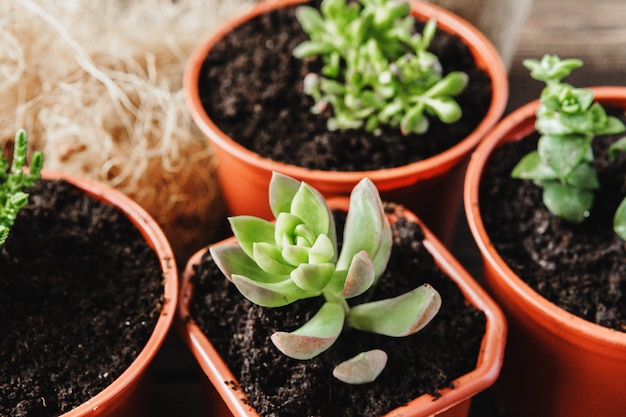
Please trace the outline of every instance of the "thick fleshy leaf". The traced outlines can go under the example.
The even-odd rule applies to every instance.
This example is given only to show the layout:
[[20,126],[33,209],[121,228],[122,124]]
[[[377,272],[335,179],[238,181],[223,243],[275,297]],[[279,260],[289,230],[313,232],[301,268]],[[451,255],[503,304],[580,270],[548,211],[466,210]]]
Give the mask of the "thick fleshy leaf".
[[253,258],[260,268],[268,273],[272,274],[285,276],[289,275],[294,268],[294,266],[287,263],[283,258],[280,249],[274,245],[264,242],[258,242],[253,245]]
[[319,292],[312,292],[306,291],[297,286],[290,278],[279,282],[267,283],[255,281],[245,276],[233,274],[231,278],[233,283],[245,298],[262,307],[282,307],[300,299],[312,297],[319,295]]
[[310,320],[301,327],[291,333],[285,332],[277,332],[271,335],[271,339],[277,348],[286,355],[295,359],[306,360],[313,358],[329,348],[335,342],[342,330],[345,317],[345,310],[341,304],[332,302],[327,302],[321,308]]
[[598,189],[600,186],[596,170],[588,163],[581,163],[566,179],[567,184],[571,185],[575,187],[590,190]]
[[371,287],[375,280],[375,272],[374,265],[369,255],[366,251],[361,251],[354,255],[352,262],[348,270],[341,296],[347,299],[355,297],[362,294]]
[[435,317],[441,305],[441,296],[431,285],[425,284],[409,292],[393,298],[358,305],[350,309],[347,319],[347,325],[357,329],[394,337],[403,337],[419,331]]
[[553,169],[557,174],[559,178],[565,178],[583,161],[588,157],[590,145],[588,138],[582,136],[572,135],[566,136],[548,135],[544,135],[539,139],[537,150],[542,161]]
[[542,162],[537,151],[533,151],[522,158],[514,168],[511,174],[513,178],[529,180],[554,180],[558,178],[556,172],[551,168]]
[[275,227],[273,223],[256,217],[244,215],[242,216],[230,217],[229,220],[232,230],[239,244],[243,250],[249,257],[253,258],[253,249],[254,243],[261,242],[265,242],[271,244],[275,244]]
[[321,264],[302,264],[292,271],[290,276],[296,285],[301,288],[308,291],[316,291],[320,292],[324,290],[332,277],[335,270],[335,265],[331,263],[325,263]]
[[291,209],[291,203],[300,186],[300,182],[288,176],[273,171],[269,186],[269,202],[271,210],[275,218],[278,218],[279,214],[284,212],[288,213]]
[[459,120],[462,114],[461,106],[453,99],[449,97],[439,97],[437,98],[428,99],[426,102],[429,109],[434,112],[441,121],[448,124],[453,123]]
[[281,252],[284,260],[293,266],[297,266],[301,264],[305,264],[309,262],[308,254],[309,248],[301,246],[295,245],[284,245]]
[[286,244],[296,244],[296,227],[302,223],[302,220],[298,217],[290,213],[282,212],[276,218],[274,239],[277,245],[281,247]]
[[336,248],[334,244],[327,235],[321,234],[323,235],[319,235],[313,245],[309,251],[309,263],[315,264],[322,263],[326,263],[330,262],[334,264],[337,255],[336,252]]
[[391,228],[378,192],[374,184],[368,178],[364,178],[354,188],[350,197],[350,206],[344,229],[344,239],[341,253],[337,262],[337,270],[348,269],[355,254],[363,250],[367,251],[374,263],[377,278],[384,271],[390,255],[392,240]]
[[343,382],[350,384],[364,384],[372,382],[383,372],[387,362],[387,354],[383,351],[379,349],[374,349],[360,354],[341,363],[336,366],[333,371],[333,376]]
[[543,184],[543,202],[550,212],[557,216],[573,223],[581,223],[588,215],[593,203],[594,195],[592,191],[581,189],[568,185],[557,182],[549,182]]
[[228,279],[232,281],[232,275],[244,275],[258,282],[273,283],[282,281],[288,278],[288,275],[284,276],[267,273],[260,268],[257,263],[244,252],[238,244],[225,244],[210,247],[210,252],[217,266]]
[[626,240],[626,197],[618,207],[614,216],[614,231],[621,239]]
[[301,219],[307,227],[311,230],[314,235],[324,234],[328,234],[332,223],[331,219],[332,215],[323,197],[314,189],[305,183],[302,183],[298,191],[294,197],[291,206],[291,213]]
[[426,92],[426,95],[433,97],[441,95],[453,96],[458,94],[464,90],[468,83],[469,79],[468,75],[462,72],[455,71],[448,74],[433,86]]

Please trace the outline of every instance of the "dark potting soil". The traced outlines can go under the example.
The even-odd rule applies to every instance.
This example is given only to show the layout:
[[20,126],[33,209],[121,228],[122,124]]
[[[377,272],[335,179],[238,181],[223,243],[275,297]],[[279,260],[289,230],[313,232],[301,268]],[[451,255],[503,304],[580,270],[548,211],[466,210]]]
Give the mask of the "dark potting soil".
[[[351,171],[361,171],[400,166],[433,156],[453,146],[473,131],[484,117],[491,102],[492,86],[487,74],[476,67],[470,51],[458,38],[439,30],[429,49],[439,56],[445,73],[457,70],[467,72],[470,80],[468,87],[457,99],[463,110],[461,121],[448,125],[436,120],[431,120],[431,126],[427,134],[403,136],[396,130],[387,128],[378,136],[359,130],[329,132],[326,127],[327,115],[316,115],[309,112],[314,101],[302,91],[302,81],[307,72],[319,72],[320,59],[302,61],[292,56],[294,47],[308,38],[295,17],[296,5],[264,14],[237,28],[216,45],[204,62],[198,86],[202,103],[207,113],[221,130],[245,147],[267,158],[313,169]],[[416,22],[416,29],[420,34],[424,24]],[[320,7],[318,0],[310,4]]]
[[593,146],[601,189],[596,192],[595,201],[588,218],[580,225],[571,224],[552,215],[543,205],[541,189],[529,181],[523,181],[510,178],[510,172],[522,156],[537,148],[538,134],[533,134],[518,142],[504,145],[497,149],[483,175],[480,191],[480,204],[482,217],[491,242],[514,272],[545,298],[578,316],[609,328],[626,332],[626,243],[617,236],[612,229],[614,211],[626,194],[626,153],[622,153],[613,161],[609,160],[607,150],[610,144],[622,135],[596,137]]
[[[486,323],[484,314],[467,303],[456,284],[436,267],[430,254],[423,245],[423,233],[417,224],[402,220],[394,226],[394,244],[390,261],[375,290],[360,297],[356,302],[396,296],[428,282],[441,293],[443,302],[440,312],[426,328],[414,335],[403,338],[393,338],[362,332],[347,328],[331,348],[309,361],[298,361],[281,354],[270,341],[270,335],[277,330],[291,331],[306,322],[323,304],[320,298],[300,301],[281,308],[261,308],[246,300],[216,267],[208,252],[195,268],[194,295],[189,312],[226,361],[256,410],[263,417],[349,417],[380,416],[425,393],[438,397],[438,390],[452,386],[452,381],[475,368]],[[389,354],[387,367],[374,383],[357,386],[342,383],[332,376],[332,370],[336,364],[363,351],[379,347]],[[337,230],[342,230],[343,213],[337,213]]]
[[0,394],[0,416],[57,416],[74,408],[100,392],[122,373],[137,356],[145,345],[159,317],[163,300],[162,272],[158,258],[126,216],[115,208],[87,197],[82,191],[64,181],[41,181],[30,191],[30,202],[20,213],[4,247],[0,248]]

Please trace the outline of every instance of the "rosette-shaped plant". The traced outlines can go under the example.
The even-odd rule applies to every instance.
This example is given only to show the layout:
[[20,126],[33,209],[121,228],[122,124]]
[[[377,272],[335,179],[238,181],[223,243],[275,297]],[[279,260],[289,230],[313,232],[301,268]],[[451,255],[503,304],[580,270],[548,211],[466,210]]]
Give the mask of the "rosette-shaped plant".
[[410,14],[410,3],[400,0],[360,0],[354,3],[343,0],[324,0],[318,10],[309,6],[300,6],[297,11],[297,18],[310,38],[297,46],[292,53],[300,59],[320,56],[323,62],[322,74],[309,73],[304,80],[304,91],[316,101],[311,112],[320,113],[331,107],[332,115],[328,122],[328,130],[364,128],[368,131],[379,133],[381,124],[399,128],[403,134],[427,132],[429,125],[429,117],[435,116],[445,123],[453,123],[461,117],[462,110],[454,98],[467,86],[468,78],[464,72],[454,71],[444,76],[439,58],[427,50],[436,32],[436,20],[427,21],[422,34],[415,33],[415,20]]
[[[326,301],[309,321],[291,332],[280,331],[273,334],[270,339],[280,351],[293,358],[303,360],[313,358],[332,346],[346,325],[357,329],[395,337],[410,335],[424,327],[437,313],[441,304],[440,296],[430,285],[424,285],[397,297],[351,306],[347,300],[362,294],[374,286],[386,267],[392,247],[392,231],[377,190],[369,179],[362,179],[352,192],[344,230],[342,248],[339,254],[333,216],[323,197],[311,186],[275,172],[270,182],[269,199],[275,223],[247,215],[229,218],[237,243],[210,247],[210,251],[218,267],[246,298],[259,305],[266,307],[284,306],[302,299],[321,296]],[[376,349],[358,355],[338,365],[334,372],[336,377],[347,383],[365,383],[373,381],[385,367],[387,357],[384,352]]]
[[[561,82],[572,70],[582,66],[582,61],[575,59],[561,60],[558,56],[546,55],[540,61],[532,59],[525,60],[524,64],[530,71],[533,78],[545,82],[546,86],[541,94],[540,104],[537,110],[535,127],[541,135],[536,151],[529,153],[517,164],[512,173],[513,178],[532,180],[543,189],[543,200],[545,205],[552,214],[574,223],[580,223],[588,216],[594,200],[594,191],[600,187],[597,174],[592,164],[594,157],[591,141],[598,135],[622,133],[626,128],[618,118],[608,115],[602,106],[594,100],[593,91]],[[615,231],[625,236],[624,227],[625,216],[623,207],[615,215]],[[623,141],[617,141],[612,148],[612,155],[625,147]]]

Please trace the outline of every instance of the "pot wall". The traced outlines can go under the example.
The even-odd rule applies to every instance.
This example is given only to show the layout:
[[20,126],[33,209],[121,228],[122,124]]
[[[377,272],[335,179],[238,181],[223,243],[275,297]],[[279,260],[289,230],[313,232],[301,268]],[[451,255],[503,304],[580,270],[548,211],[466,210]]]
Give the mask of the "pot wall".
[[117,207],[125,214],[140,231],[148,243],[155,251],[162,264],[164,292],[163,307],[152,334],[146,345],[126,371],[109,386],[89,401],[62,415],[62,417],[133,417],[148,416],[150,411],[150,378],[146,374],[150,364],[168,334],[175,312],[178,295],[177,271],[172,250],[164,234],[152,217],[135,202],[121,192],[98,182],[66,173],[43,170],[42,175],[46,180],[64,179],[86,192],[91,197]]
[[[509,417],[565,417],[626,416],[623,381],[626,375],[626,334],[599,326],[571,314],[544,299],[520,279],[505,263],[490,243],[480,216],[478,189],[482,173],[492,151],[502,143],[522,138],[533,131],[538,100],[517,110],[505,118],[477,149],[469,165],[465,185],[465,205],[469,226],[483,258],[485,285],[503,309],[509,323],[509,337],[501,377],[494,388]],[[594,88],[597,100],[604,105],[616,105],[626,108],[626,88]]]
[[[277,171],[301,181],[305,181],[318,190],[326,197],[347,196],[355,185],[364,177],[370,177],[381,193],[383,199],[403,204],[413,211],[445,242],[450,242],[454,229],[456,216],[462,197],[462,187],[465,168],[470,153],[484,136],[496,123],[504,111],[508,97],[508,80],[504,65],[496,50],[485,36],[464,20],[434,5],[417,2],[413,2],[413,13],[416,18],[423,21],[433,16],[437,19],[439,28],[462,38],[474,55],[478,66],[488,72],[492,80],[493,90],[491,105],[483,121],[466,139],[443,153],[422,161],[400,167],[376,171],[348,172],[333,172],[307,169],[270,160],[250,151],[231,139],[214,124],[202,107],[197,88],[200,68],[210,48],[234,26],[249,18],[286,4],[302,3],[302,0],[262,1],[247,14],[241,15],[229,21],[198,46],[191,56],[185,74],[184,83],[188,107],[195,122],[209,140],[215,151],[218,161],[218,176],[226,203],[231,215],[247,214],[269,219],[271,215],[266,199],[271,173]],[[260,202],[251,206],[250,201]]]

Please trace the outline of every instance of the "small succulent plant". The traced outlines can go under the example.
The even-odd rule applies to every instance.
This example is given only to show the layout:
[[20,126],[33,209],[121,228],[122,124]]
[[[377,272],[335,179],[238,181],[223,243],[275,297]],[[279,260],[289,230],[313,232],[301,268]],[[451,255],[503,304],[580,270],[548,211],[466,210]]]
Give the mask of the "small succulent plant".
[[13,157],[10,167],[8,160],[4,157],[0,158],[0,245],[4,244],[14,223],[20,209],[24,207],[28,202],[28,194],[23,191],[24,188],[35,186],[35,181],[41,177],[41,170],[43,167],[43,154],[38,151],[34,152],[29,169],[25,170],[28,144],[26,132],[23,130],[19,130],[15,137]]
[[[608,115],[600,104],[594,101],[594,92],[588,89],[578,88],[560,81],[575,69],[583,65],[582,61],[575,59],[561,59],[557,56],[545,55],[541,61],[532,59],[525,60],[524,64],[530,71],[533,78],[545,82],[546,86],[541,93],[540,104],[537,110],[535,127],[541,135],[536,150],[523,157],[512,171],[512,176],[519,179],[532,180],[543,189],[543,202],[551,213],[572,223],[580,223],[589,215],[594,199],[594,192],[600,186],[596,172],[592,165],[593,159],[592,140],[598,135],[622,133],[626,128],[618,118]],[[624,220],[626,207],[622,207],[615,216],[615,229],[624,238],[626,225]],[[623,141],[618,141],[613,146],[612,154],[626,147]]]
[[297,10],[297,18],[310,39],[299,44],[293,51],[294,56],[302,59],[321,55],[323,63],[322,74],[308,73],[304,80],[304,91],[316,101],[311,112],[322,113],[331,105],[332,115],[328,122],[328,130],[365,128],[369,132],[380,133],[380,126],[387,125],[400,129],[404,135],[411,133],[421,134],[429,129],[429,117],[435,116],[445,123],[453,123],[461,117],[461,108],[454,98],[467,86],[468,78],[464,72],[455,71],[443,76],[439,58],[428,50],[437,28],[437,22],[431,19],[426,24],[421,35],[414,32],[415,19],[410,15],[409,2],[397,0],[360,0],[354,3],[343,0],[323,0],[319,10],[309,6],[300,6]]
[[[271,340],[277,348],[287,356],[301,360],[313,358],[331,347],[340,335],[344,326],[394,337],[407,336],[420,330],[436,315],[441,304],[441,298],[437,291],[426,284],[397,297],[351,306],[348,300],[364,293],[374,286],[386,267],[392,249],[392,231],[377,190],[369,179],[364,179],[357,184],[351,194],[340,253],[338,248],[333,215],[322,196],[309,185],[278,173],[273,173],[269,189],[269,203],[275,218],[273,222],[250,216],[230,217],[230,221],[237,243],[210,247],[210,251],[219,268],[244,296],[254,303],[266,307],[279,307],[310,297],[323,297],[324,303],[308,322],[293,331],[279,331],[271,335]],[[386,352],[376,349],[360,354],[338,365],[332,374],[346,383],[359,384],[372,382],[384,369],[387,359]]]

